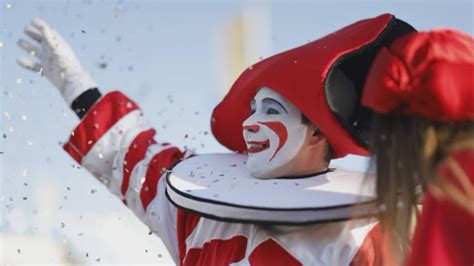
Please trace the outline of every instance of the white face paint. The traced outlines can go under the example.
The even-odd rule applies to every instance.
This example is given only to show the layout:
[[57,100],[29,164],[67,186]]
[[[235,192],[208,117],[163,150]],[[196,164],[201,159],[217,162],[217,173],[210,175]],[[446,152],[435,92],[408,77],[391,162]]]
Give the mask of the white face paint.
[[302,123],[302,114],[294,105],[281,95],[274,91],[268,88],[261,88],[255,96],[251,105],[252,113],[248,119],[243,122],[243,136],[246,142],[248,155],[247,167],[252,175],[257,178],[263,179],[267,179],[281,176],[281,169],[296,156],[303,144],[307,133],[307,125]]

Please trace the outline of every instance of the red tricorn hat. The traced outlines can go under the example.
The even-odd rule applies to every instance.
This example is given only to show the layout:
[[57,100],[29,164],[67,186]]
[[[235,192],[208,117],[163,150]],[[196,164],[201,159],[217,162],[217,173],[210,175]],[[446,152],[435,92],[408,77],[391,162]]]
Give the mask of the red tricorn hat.
[[[332,149],[333,158],[343,157],[348,154],[369,155],[364,138],[364,132],[368,127],[369,111],[360,105],[361,92],[369,69],[374,57],[381,48],[389,45],[395,39],[407,33],[415,31],[411,26],[388,13],[374,18],[359,21],[322,38],[304,45],[270,57],[245,70],[233,85],[229,92],[214,110],[211,125],[213,134],[221,144],[234,151],[245,152],[246,147],[242,134],[242,123],[250,115],[250,102],[260,88],[267,87],[274,90],[288,99],[314,124],[320,129],[327,139]],[[354,86],[341,86],[337,76],[342,72],[351,82]]]

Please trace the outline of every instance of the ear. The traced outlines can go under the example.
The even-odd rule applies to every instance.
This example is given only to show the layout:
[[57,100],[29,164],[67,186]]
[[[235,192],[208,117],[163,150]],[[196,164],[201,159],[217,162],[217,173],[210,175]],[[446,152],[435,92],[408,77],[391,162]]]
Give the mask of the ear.
[[317,127],[312,124],[308,126],[308,134],[310,134],[309,138],[310,138],[309,142],[309,146],[316,147],[324,143],[325,139],[326,139],[322,133]]

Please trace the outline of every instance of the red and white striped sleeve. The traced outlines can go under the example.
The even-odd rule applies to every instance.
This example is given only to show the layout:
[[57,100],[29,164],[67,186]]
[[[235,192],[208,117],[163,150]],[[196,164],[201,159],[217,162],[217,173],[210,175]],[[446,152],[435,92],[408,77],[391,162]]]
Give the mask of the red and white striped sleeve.
[[185,155],[182,151],[171,145],[158,143],[154,140],[155,130],[146,126],[143,121],[142,114],[137,104],[118,91],[107,94],[100,98],[85,115],[79,124],[72,133],[64,148],[74,159],[108,187],[110,191],[121,199],[151,230],[159,235],[174,259],[178,259],[178,248],[176,226],[177,212],[175,207],[166,199],[164,178],[161,178],[165,170],[170,168]]

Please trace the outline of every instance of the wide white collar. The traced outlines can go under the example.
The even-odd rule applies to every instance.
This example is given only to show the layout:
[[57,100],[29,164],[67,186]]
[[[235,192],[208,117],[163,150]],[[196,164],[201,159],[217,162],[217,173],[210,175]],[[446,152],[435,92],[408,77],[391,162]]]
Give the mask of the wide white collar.
[[365,217],[375,215],[377,210],[375,202],[374,185],[374,176],[334,169],[328,172],[304,178],[285,178],[262,180],[252,177],[245,166],[246,156],[241,154],[232,154],[210,154],[191,157],[177,164],[167,175],[167,195],[171,202],[179,207],[213,219],[231,222],[285,224],[289,225],[306,224],[345,220],[358,217]]

